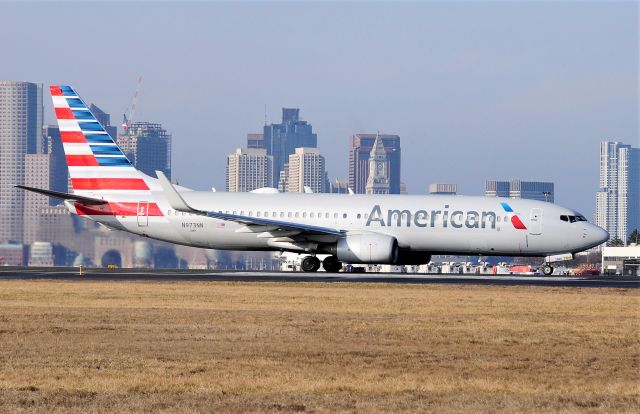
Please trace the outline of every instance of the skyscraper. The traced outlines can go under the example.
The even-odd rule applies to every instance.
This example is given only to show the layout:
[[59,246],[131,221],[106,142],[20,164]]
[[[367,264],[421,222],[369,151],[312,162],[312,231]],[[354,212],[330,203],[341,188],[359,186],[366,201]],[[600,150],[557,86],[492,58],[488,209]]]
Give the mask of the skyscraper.
[[[366,185],[369,174],[369,158],[377,134],[355,134],[350,139],[349,162],[349,186],[355,193],[364,194],[366,190]],[[387,169],[389,173],[389,194],[400,194],[401,170],[401,158],[400,137],[396,135],[380,134],[380,138],[386,154],[387,160]]]
[[554,203],[554,182],[548,182],[526,181],[515,179],[510,181],[499,181],[491,180],[485,182],[485,196],[490,197],[505,197],[519,199],[530,199]]
[[[69,190],[69,183],[68,168],[64,152],[63,145],[61,141],[59,127],[51,125],[44,125],[42,134],[43,146],[46,150],[46,153],[51,155],[50,166],[50,189],[54,191],[65,192]],[[54,198],[50,198],[50,205],[56,205],[62,201]]]
[[146,122],[131,122],[125,134],[119,135],[118,144],[122,150],[135,167],[149,176],[156,177],[155,170],[162,171],[167,177],[171,178],[171,148],[172,136],[163,128],[161,124]]
[[[26,154],[24,159],[25,171],[25,176],[24,185],[47,190],[51,189],[52,175],[52,154]],[[24,207],[21,213],[24,219],[23,228],[23,243],[30,244],[38,240],[37,236],[40,223],[39,216],[41,209],[50,205],[50,198],[33,192],[23,192],[24,200]]]
[[366,194],[389,194],[390,186],[389,173],[386,152],[378,133],[375,139],[369,158],[369,174],[368,176],[365,190]]
[[260,188],[270,186],[273,181],[273,157],[268,155],[265,149],[255,148],[239,148],[235,152],[227,157],[226,180],[226,190],[230,192],[247,192]]
[[320,193],[325,192],[326,173],[325,172],[325,160],[318,148],[306,148],[296,148],[294,154],[289,155],[288,172],[286,187],[287,192],[304,192],[304,187],[308,187],[315,193]]
[[265,148],[264,143],[264,134],[258,133],[248,133],[247,136],[247,148]]
[[18,184],[24,185],[25,179],[25,154],[42,153],[42,118],[43,114],[42,93],[42,86],[34,83],[18,81],[0,81],[0,242],[9,241],[21,242],[23,238],[23,219],[24,197],[23,191],[12,187]]
[[280,176],[280,172],[284,170],[284,166],[288,161],[289,155],[294,154],[296,148],[317,148],[317,136],[312,130],[312,126],[305,121],[299,119],[299,108],[283,108],[282,123],[276,124],[264,125],[263,143],[268,155],[272,155],[274,160],[274,182],[270,185],[275,186]]
[[629,234],[635,229],[640,228],[640,149],[615,141],[602,141],[600,145],[600,176],[599,183],[600,189],[596,196],[596,224],[609,232],[612,238],[617,238],[626,243]]

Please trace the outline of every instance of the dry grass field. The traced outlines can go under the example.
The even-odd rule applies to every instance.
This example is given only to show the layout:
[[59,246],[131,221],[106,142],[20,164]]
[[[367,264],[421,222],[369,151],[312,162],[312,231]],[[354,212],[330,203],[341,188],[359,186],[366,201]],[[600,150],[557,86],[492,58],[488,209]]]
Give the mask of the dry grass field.
[[424,412],[640,412],[640,297],[637,291],[598,289],[424,285],[342,284],[86,282],[30,281],[1,281],[0,286],[0,412],[377,412],[419,411]]

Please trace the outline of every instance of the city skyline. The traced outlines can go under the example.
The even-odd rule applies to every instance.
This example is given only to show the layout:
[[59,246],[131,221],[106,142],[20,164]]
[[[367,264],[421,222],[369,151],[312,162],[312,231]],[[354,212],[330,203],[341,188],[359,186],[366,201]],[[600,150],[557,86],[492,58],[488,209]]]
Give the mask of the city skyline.
[[[391,131],[402,137],[404,150],[402,176],[411,194],[424,193],[428,182],[456,182],[460,194],[481,194],[482,183],[492,177],[520,177],[524,180],[555,181],[558,204],[575,208],[590,217],[595,210],[593,195],[598,189],[597,147],[602,140],[618,140],[638,147],[637,52],[637,3],[566,4],[562,3],[453,5],[428,3],[399,5],[313,4],[302,7],[289,4],[249,5],[190,4],[183,6],[164,4],[152,9],[133,3],[124,16],[116,6],[106,4],[42,5],[42,13],[32,16],[29,5],[9,4],[2,6],[8,21],[0,30],[4,37],[22,39],[19,45],[7,44],[5,77],[46,84],[61,82],[73,84],[83,95],[117,118],[127,108],[139,74],[145,75],[135,118],[160,121],[175,137],[174,178],[193,188],[224,188],[225,156],[238,147],[247,133],[258,130],[267,122],[278,121],[280,107],[299,107],[314,126],[331,179],[346,179],[348,138],[359,132]],[[121,51],[121,59],[103,62],[98,66],[59,55],[58,41],[80,41],[79,47],[91,47],[73,36],[76,30],[85,30],[95,13],[121,21],[123,29],[117,32],[107,27],[92,28],[92,42],[117,44],[122,39],[133,39],[131,47]],[[51,19],[61,18],[72,9],[78,20],[76,28],[61,27],[55,42],[47,36]],[[350,22],[363,19],[374,21],[384,15],[392,24],[378,27],[354,27]],[[284,48],[296,52],[279,59],[269,59],[283,35],[290,40]],[[148,59],[149,53],[172,55],[162,66]],[[166,36],[152,27],[171,24],[177,29]],[[45,123],[53,121],[50,100],[45,99]],[[207,174],[199,174],[192,165],[209,165]],[[215,61],[196,51],[215,50]],[[24,49],[32,49],[37,60],[24,54]],[[328,15],[334,20],[329,31],[325,24]],[[147,54],[139,54],[141,44],[149,49]],[[150,19],[134,18],[148,11]],[[237,41],[231,46],[226,39],[234,36]],[[594,23],[606,30],[593,32]],[[269,65],[255,65],[256,61],[270,61]],[[209,127],[195,120],[206,119]],[[202,145],[202,152],[189,150]],[[273,30],[263,30],[267,21]],[[406,22],[400,29],[395,22]],[[193,47],[182,47],[187,40]],[[295,28],[298,35],[288,36]]]

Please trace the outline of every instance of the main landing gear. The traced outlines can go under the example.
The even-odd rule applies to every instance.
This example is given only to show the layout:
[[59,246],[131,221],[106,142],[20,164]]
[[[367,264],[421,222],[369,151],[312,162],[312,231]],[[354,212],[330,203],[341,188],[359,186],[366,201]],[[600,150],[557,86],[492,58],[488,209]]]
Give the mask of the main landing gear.
[[553,273],[554,269],[549,263],[545,263],[542,267],[542,271],[545,276],[549,276]]
[[[316,272],[320,267],[320,261],[317,257],[313,256],[307,256],[302,259],[301,266],[301,270],[305,272]],[[323,260],[322,265],[325,271],[330,272],[338,272],[342,267],[342,263],[338,261],[337,256],[328,256]]]
[[301,265],[301,269],[306,272],[313,272],[317,271],[320,267],[320,261],[317,257],[313,256],[307,256],[302,259]]
[[337,260],[339,259],[335,256],[327,256],[323,261],[323,268],[324,268],[326,272],[330,272],[334,273],[340,271],[342,267],[342,263]]

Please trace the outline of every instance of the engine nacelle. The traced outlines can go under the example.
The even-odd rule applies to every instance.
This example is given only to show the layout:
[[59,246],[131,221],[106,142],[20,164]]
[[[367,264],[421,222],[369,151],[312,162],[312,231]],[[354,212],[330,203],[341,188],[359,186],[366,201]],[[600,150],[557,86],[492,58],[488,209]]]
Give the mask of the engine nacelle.
[[380,234],[356,234],[354,235],[348,235],[337,242],[335,253],[339,261],[349,263],[391,264],[397,260],[398,254],[398,246],[397,241],[394,237]]
[[428,252],[418,251],[412,251],[400,249],[398,253],[397,259],[393,264],[402,265],[415,265],[428,264],[431,260],[431,256]]

